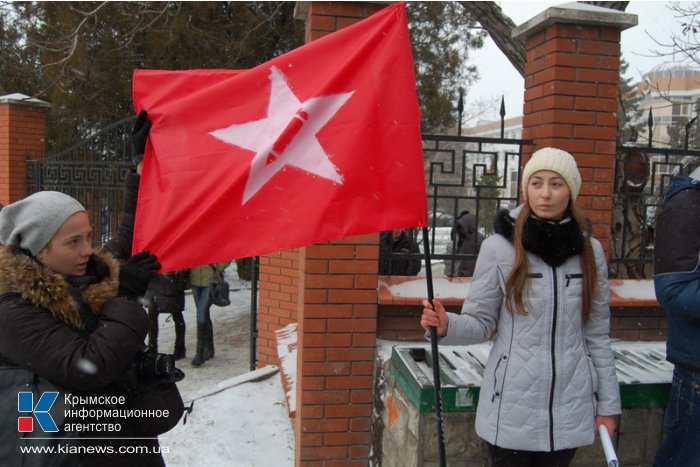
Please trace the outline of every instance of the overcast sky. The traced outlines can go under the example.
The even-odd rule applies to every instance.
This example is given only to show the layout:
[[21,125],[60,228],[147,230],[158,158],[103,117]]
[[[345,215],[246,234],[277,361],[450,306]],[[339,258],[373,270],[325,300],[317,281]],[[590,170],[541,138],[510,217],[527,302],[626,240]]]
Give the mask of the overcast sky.
[[[653,50],[660,50],[659,45],[655,43],[652,37],[660,42],[669,42],[670,31],[675,31],[680,35],[681,27],[673,12],[667,7],[671,2],[653,1],[630,1],[625,13],[637,14],[638,18],[638,25],[622,32],[622,49],[623,57],[630,65],[626,76],[639,79],[643,73],[670,58],[653,57]],[[507,118],[522,114],[523,92],[523,79],[489,38],[484,48],[471,54],[470,63],[477,63],[481,79],[469,89],[465,105],[468,114],[471,99],[498,98],[503,94],[506,100]],[[518,26],[552,6],[566,4],[561,1],[504,1],[498,3],[504,11]],[[497,109],[487,119],[498,118]]]

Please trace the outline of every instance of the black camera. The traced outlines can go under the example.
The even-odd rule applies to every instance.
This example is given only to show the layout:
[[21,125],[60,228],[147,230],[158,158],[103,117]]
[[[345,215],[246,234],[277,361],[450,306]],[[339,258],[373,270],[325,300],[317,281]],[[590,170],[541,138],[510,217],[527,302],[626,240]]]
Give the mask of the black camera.
[[172,355],[168,354],[158,353],[152,350],[147,350],[138,355],[134,362],[134,367],[136,374],[140,379],[147,380],[155,380],[170,379],[174,377],[175,373],[175,361]]

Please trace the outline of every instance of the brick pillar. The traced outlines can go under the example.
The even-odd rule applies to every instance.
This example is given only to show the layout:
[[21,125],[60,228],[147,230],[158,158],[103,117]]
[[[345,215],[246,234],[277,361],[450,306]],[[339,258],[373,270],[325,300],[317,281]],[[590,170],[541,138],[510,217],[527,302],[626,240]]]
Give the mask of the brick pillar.
[[582,177],[582,186],[576,205],[584,209],[593,224],[593,235],[600,240],[606,252],[610,252],[610,238],[613,215],[612,208],[617,127],[616,117],[620,66],[620,31],[637,24],[637,16],[604,8],[588,6],[584,8],[563,6],[551,8],[513,30],[513,36],[526,38],[527,62],[525,69],[525,88],[523,128],[523,138],[535,140],[523,161],[523,165],[533,151],[543,147],[552,146],[568,151],[574,155]]
[[[377,285],[378,234],[371,234],[277,253],[260,257],[260,295],[258,317],[258,364],[278,364],[275,331],[292,322],[297,322],[297,355],[295,433],[295,464],[307,466],[326,465],[367,466],[372,437],[370,431],[372,411],[378,298]],[[356,2],[297,2],[295,17],[306,21],[306,43],[363,19],[385,7],[388,3]]]
[[46,114],[51,105],[43,101],[20,94],[0,95],[0,204],[6,205],[26,196],[26,160],[38,160],[46,155]]
[[308,247],[303,252],[303,296],[298,322],[297,369],[297,392],[295,428],[296,465],[324,465],[367,466],[371,442],[371,427],[378,300],[377,281],[378,234],[371,234]]

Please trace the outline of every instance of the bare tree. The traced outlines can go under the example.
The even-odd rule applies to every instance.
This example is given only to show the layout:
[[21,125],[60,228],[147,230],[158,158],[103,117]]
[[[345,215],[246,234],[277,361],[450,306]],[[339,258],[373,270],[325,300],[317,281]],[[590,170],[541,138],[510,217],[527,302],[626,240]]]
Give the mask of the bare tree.
[[[489,1],[483,2],[475,1],[462,1],[461,3],[466,10],[471,11],[495,43],[508,59],[517,71],[523,76],[526,62],[525,41],[521,38],[512,38],[512,32],[516,25],[511,18],[504,14],[501,8],[494,2]],[[629,2],[584,1],[579,3],[583,3],[623,11],[625,10]]]
[[678,21],[681,27],[681,34],[670,30],[670,37],[668,42],[651,37],[662,49],[654,51],[655,55],[662,57],[675,57],[679,55],[696,64],[700,64],[700,58],[698,54],[700,51],[700,2],[672,2],[669,7]]

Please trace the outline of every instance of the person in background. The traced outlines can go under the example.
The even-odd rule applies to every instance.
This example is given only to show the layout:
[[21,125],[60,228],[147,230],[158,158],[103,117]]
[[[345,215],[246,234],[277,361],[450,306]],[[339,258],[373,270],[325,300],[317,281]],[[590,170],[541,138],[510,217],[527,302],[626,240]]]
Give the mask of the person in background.
[[696,168],[689,176],[673,176],[671,187],[665,197],[663,207],[656,222],[654,249],[654,282],[656,297],[666,313],[668,325],[668,335],[666,347],[667,360],[674,364],[671,393],[664,420],[665,437],[656,454],[654,467],[691,466],[700,465],[700,354],[700,168]]
[[144,300],[148,307],[149,318],[151,322],[148,334],[148,340],[149,346],[154,352],[158,352],[159,314],[170,314],[175,326],[175,340],[173,354],[175,360],[183,359],[186,355],[185,337],[186,331],[186,326],[183,314],[185,306],[185,291],[188,287],[187,280],[190,272],[186,271],[175,271],[159,275],[151,281],[145,295]]
[[406,233],[404,229],[388,231],[380,233],[380,242],[379,275],[414,276],[418,274],[421,268],[421,260],[414,258],[402,258],[398,256],[391,257],[391,253],[420,253],[419,247],[416,241]]
[[213,330],[212,321],[210,315],[211,302],[209,288],[217,273],[222,273],[231,262],[222,262],[218,263],[196,267],[190,269],[190,284],[196,308],[197,320],[197,339],[196,354],[190,363],[195,367],[214,357],[215,353],[214,347]]
[[512,211],[502,210],[495,219],[495,234],[484,240],[477,261],[471,286],[460,315],[446,312],[439,300],[425,301],[420,325],[428,332],[435,326],[441,344],[462,345],[494,340],[484,372],[476,418],[476,433],[488,443],[493,466],[517,466],[540,467],[569,465],[578,447],[593,444],[601,424],[613,435],[616,424],[615,418],[621,411],[619,388],[609,336],[609,290],[606,260],[601,244],[591,236],[590,224],[575,203],[581,184],[581,178],[574,158],[567,152],[553,148],[544,148],[535,152],[524,168],[522,180],[525,203]]
[[[459,254],[478,254],[480,248],[484,238],[478,231],[476,223],[476,217],[467,210],[460,213],[453,226],[450,233],[451,241],[447,246],[446,253],[451,255],[454,250]],[[459,262],[458,267],[455,260],[445,260],[445,275],[449,277],[459,276],[460,277],[468,277],[473,275],[476,259],[465,258]]]

